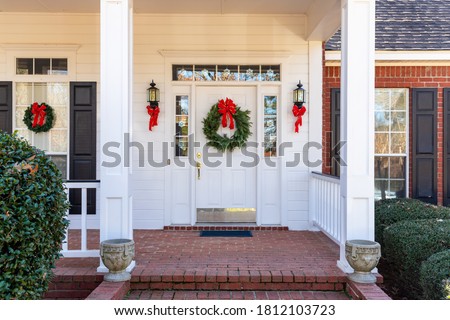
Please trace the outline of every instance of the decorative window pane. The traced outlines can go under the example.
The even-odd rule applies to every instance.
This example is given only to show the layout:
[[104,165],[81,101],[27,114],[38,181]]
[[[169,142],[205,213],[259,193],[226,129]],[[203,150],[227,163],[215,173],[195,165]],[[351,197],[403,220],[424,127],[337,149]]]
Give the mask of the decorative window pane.
[[195,81],[215,81],[216,70],[216,66],[214,65],[196,65],[195,68]]
[[264,96],[264,156],[277,156],[277,96]]
[[259,81],[260,79],[260,66],[258,65],[243,65],[239,67],[240,71],[240,76],[239,80],[242,81]]
[[381,199],[402,197],[406,197],[406,182],[407,132],[407,105],[408,89],[376,89],[375,92],[375,191],[375,199]]
[[218,81],[237,81],[239,78],[239,71],[238,66],[219,65],[218,67],[217,78]]
[[185,65],[173,65],[173,75],[172,79],[174,80],[183,81],[192,81],[193,79],[193,66],[191,65],[183,66]]
[[281,65],[172,65],[172,80],[175,81],[225,81],[281,81]]
[[274,65],[268,66],[265,65],[261,66],[261,81],[280,81],[280,66],[278,65]]
[[16,74],[21,75],[30,75],[34,74],[33,63],[33,59],[31,58],[18,58],[16,61]]
[[188,156],[188,146],[189,124],[189,99],[187,95],[176,96],[175,107],[176,112],[175,121],[175,156]]

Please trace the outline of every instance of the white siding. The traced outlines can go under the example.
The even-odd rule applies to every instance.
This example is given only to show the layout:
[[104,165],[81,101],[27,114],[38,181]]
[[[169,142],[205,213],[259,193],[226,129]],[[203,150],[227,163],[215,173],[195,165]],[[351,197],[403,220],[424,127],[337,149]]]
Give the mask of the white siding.
[[[303,146],[308,140],[308,112],[304,118],[304,122],[300,135],[293,132],[295,119],[291,113],[292,103],[291,93],[299,79],[303,82],[308,91],[308,43],[304,40],[305,24],[305,17],[297,15],[161,15],[135,14],[134,19],[134,101],[132,109],[132,140],[144,145],[144,167],[139,167],[137,148],[133,148],[133,166],[131,176],[134,228],[162,228],[170,215],[165,189],[167,185],[165,169],[152,167],[148,163],[147,142],[155,142],[154,160],[160,161],[162,154],[161,143],[172,134],[173,126],[172,119],[165,119],[165,109],[173,107],[165,103],[166,86],[171,84],[171,75],[167,73],[167,58],[160,54],[160,50],[233,51],[247,52],[241,56],[230,57],[225,53],[213,63],[274,63],[275,59],[257,61],[251,52],[290,52],[289,57],[282,59],[283,79],[279,104],[281,109],[279,142],[294,141],[294,147],[287,150],[286,160],[291,159],[295,153],[302,152]],[[0,80],[8,80],[6,51],[1,44],[74,44],[79,45],[76,56],[76,73],[72,81],[100,81],[99,16],[95,14],[0,14],[0,76]],[[281,223],[296,229],[308,227],[308,169],[301,161],[298,166],[286,169],[281,175]],[[148,116],[146,110],[146,89],[153,78],[161,90],[161,110],[158,127],[152,132],[148,132]],[[318,109],[322,106],[306,106]]]

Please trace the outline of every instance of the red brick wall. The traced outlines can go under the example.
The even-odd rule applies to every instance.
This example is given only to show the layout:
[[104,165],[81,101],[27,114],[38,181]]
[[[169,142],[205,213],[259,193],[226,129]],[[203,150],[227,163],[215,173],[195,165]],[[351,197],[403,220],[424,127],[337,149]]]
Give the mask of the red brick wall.
[[[376,88],[438,88],[438,108],[437,113],[438,121],[437,125],[438,145],[438,164],[437,173],[438,195],[438,204],[442,204],[443,200],[443,99],[443,88],[450,88],[450,66],[377,66],[375,72],[376,76],[375,83]],[[340,88],[340,67],[330,66],[324,66],[323,71],[323,162],[322,169],[324,173],[331,173],[330,153],[331,143],[331,88]],[[409,90],[410,95],[409,104],[409,127],[412,128],[412,117],[411,113],[412,97],[412,90]],[[412,168],[410,160],[409,169],[409,193],[411,196],[412,176]],[[411,151],[412,149],[412,130],[409,130],[409,159],[412,159]]]

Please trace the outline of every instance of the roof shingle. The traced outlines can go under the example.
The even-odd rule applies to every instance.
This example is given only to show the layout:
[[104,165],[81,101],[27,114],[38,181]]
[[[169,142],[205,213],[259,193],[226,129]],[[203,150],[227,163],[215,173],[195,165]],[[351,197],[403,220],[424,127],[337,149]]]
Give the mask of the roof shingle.
[[[450,50],[450,0],[376,0],[376,50],[410,51],[445,50]],[[340,50],[341,42],[341,34],[339,29],[329,40],[326,44],[326,50]]]

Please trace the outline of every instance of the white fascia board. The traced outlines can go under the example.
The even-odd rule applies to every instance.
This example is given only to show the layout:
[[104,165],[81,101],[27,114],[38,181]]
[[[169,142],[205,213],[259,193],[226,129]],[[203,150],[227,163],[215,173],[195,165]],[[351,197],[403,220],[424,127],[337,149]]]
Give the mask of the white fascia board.
[[[393,62],[398,61],[398,62],[403,61],[448,61],[450,64],[450,51],[376,51],[375,56],[375,61],[389,61]],[[341,51],[327,51],[325,54],[325,61],[341,61]]]

